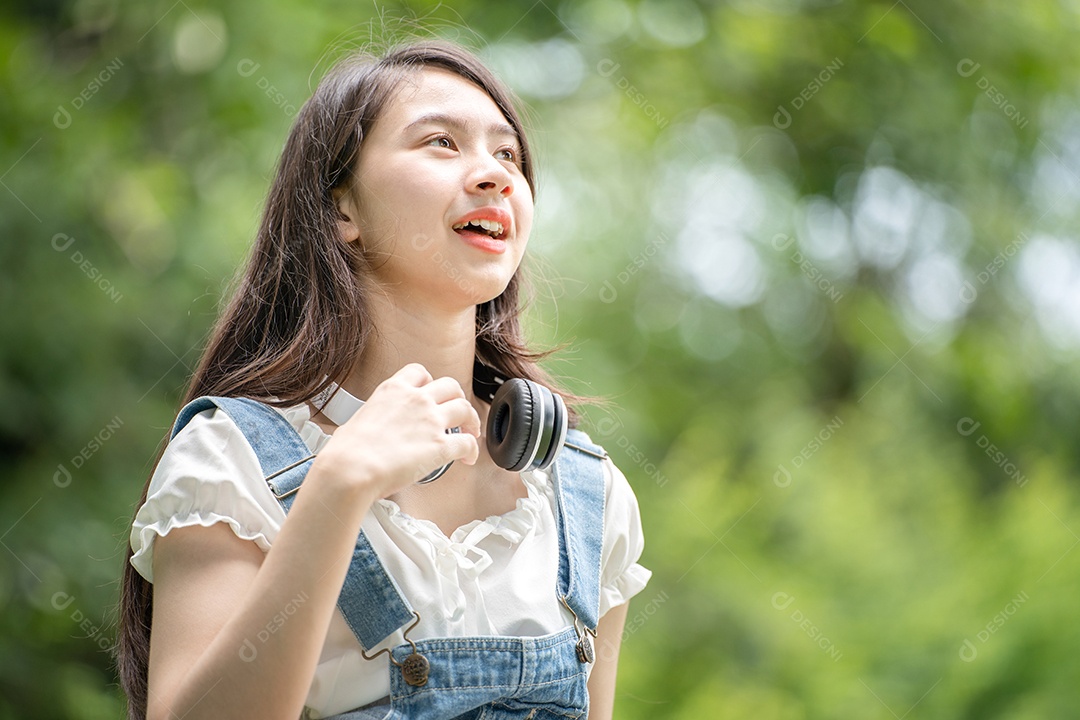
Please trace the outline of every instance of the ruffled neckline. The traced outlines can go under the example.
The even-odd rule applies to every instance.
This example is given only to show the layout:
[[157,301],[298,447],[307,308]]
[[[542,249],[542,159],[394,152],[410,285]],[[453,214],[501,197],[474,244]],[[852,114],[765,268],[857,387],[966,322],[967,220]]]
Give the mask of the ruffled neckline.
[[501,515],[490,515],[485,518],[473,520],[455,529],[448,538],[434,521],[416,518],[404,512],[394,500],[378,499],[375,504],[389,521],[411,534],[429,537],[438,544],[462,547],[474,547],[490,535],[502,537],[512,544],[517,544],[536,526],[545,504],[546,474],[541,471],[519,473],[527,489],[527,496],[516,500],[515,508]]
[[[519,474],[527,489],[526,497],[518,498],[514,508],[506,513],[473,520],[455,529],[449,537],[432,521],[413,517],[403,511],[395,501],[384,498],[376,500],[372,507],[382,518],[412,535],[429,538],[436,546],[445,546],[462,551],[475,547],[489,535],[500,536],[512,544],[518,543],[535,528],[550,498],[548,492],[548,474],[540,469]],[[311,418],[310,408],[305,402],[292,407],[278,409],[314,453],[320,452],[330,438]]]

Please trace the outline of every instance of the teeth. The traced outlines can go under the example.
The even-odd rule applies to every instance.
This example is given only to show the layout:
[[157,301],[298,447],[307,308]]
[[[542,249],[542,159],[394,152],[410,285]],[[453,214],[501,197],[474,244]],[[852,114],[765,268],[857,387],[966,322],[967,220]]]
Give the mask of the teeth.
[[502,236],[504,228],[502,224],[496,221],[484,219],[474,219],[464,223],[458,223],[453,226],[454,230],[462,229],[470,225],[481,228],[494,237]]

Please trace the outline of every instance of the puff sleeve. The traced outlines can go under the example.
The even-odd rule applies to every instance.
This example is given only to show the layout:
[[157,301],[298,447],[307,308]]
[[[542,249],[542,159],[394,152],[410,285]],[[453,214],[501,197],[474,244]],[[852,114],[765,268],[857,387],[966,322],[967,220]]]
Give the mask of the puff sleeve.
[[600,617],[610,609],[626,602],[644,588],[652,573],[637,562],[644,548],[644,539],[637,498],[625,476],[609,458],[605,462],[607,481],[605,509],[605,524],[601,566]]
[[156,539],[177,528],[199,525],[205,527],[221,522],[226,523],[239,538],[255,542],[264,552],[268,550],[284,522],[285,514],[265,485],[257,458],[239,429],[225,413],[216,408],[200,412],[174,437],[165,450],[150,482],[146,501],[137,512],[130,535],[133,567],[149,582],[153,582],[153,544]]

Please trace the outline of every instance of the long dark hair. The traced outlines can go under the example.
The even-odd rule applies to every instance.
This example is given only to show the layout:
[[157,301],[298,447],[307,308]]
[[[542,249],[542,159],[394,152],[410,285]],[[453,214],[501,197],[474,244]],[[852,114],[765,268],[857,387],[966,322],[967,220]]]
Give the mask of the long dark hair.
[[[358,244],[339,242],[334,191],[347,185],[367,134],[403,79],[421,68],[449,70],[480,87],[490,96],[519,136],[523,173],[535,197],[535,171],[525,132],[511,92],[471,53],[457,45],[439,41],[423,41],[395,47],[381,57],[356,53],[335,65],[302,108],[289,134],[268,197],[255,242],[239,285],[217,323],[182,403],[203,395],[246,396],[289,407],[314,397],[334,378],[344,377],[360,358],[372,331],[365,280],[368,262]],[[553,388],[571,402],[586,400],[559,388],[537,362],[549,353],[530,350],[520,327],[524,280],[519,269],[501,295],[476,307],[476,357],[508,377],[524,377]],[[128,698],[128,718],[144,720],[147,708],[147,680],[152,612],[152,586],[132,567],[129,545],[121,589],[117,659],[121,684]],[[577,424],[578,414],[569,407],[571,425]],[[138,506],[146,501],[148,480]]]

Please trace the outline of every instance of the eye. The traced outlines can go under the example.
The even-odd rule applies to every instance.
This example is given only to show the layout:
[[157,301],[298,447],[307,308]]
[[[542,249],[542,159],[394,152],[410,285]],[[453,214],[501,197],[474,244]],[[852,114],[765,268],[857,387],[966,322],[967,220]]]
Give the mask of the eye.
[[444,134],[434,137],[427,142],[427,144],[442,148],[451,149],[455,148],[454,142],[450,136]]
[[504,147],[497,150],[495,154],[499,159],[511,162],[517,163],[519,159],[518,152],[514,147]]

